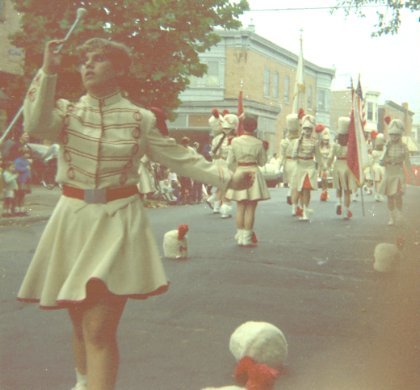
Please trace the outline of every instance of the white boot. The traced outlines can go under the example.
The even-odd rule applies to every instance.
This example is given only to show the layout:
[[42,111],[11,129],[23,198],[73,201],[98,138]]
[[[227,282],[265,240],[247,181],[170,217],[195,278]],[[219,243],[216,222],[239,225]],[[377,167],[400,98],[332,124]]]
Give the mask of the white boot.
[[76,375],[77,381],[76,385],[70,390],[87,390],[87,376],[83,374],[79,373],[79,372],[76,368]]
[[394,210],[389,210],[389,216],[388,225],[391,226],[395,225],[395,214]]
[[216,214],[220,213],[221,203],[220,201],[215,201],[213,207],[213,213]]
[[237,242],[237,243],[240,247],[242,245],[243,237],[244,233],[243,235],[244,230],[242,229],[238,229],[235,235],[235,237],[234,237]]
[[251,230],[243,230],[243,233],[241,246],[250,247],[252,247],[256,245],[253,241],[252,239],[253,235],[253,231]]
[[306,206],[303,206],[302,216],[298,219],[301,221],[305,221],[303,222],[309,221],[308,210]]
[[232,210],[232,206],[229,204],[223,203],[220,209],[221,218],[228,218],[232,217],[232,213],[231,215]]

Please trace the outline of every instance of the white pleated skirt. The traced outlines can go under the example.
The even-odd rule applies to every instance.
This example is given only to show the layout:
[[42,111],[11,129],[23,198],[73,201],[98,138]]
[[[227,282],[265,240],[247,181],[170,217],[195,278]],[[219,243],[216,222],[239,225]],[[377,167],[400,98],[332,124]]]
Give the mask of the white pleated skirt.
[[128,198],[121,199],[104,204],[87,204],[83,201],[62,196],[59,201],[43,233],[18,294],[18,300],[38,303],[42,309],[58,309],[82,302],[86,297],[86,287],[90,280],[101,280],[112,294],[137,299],[144,299],[150,296],[164,293],[168,288],[168,282],[163,267],[160,255],[141,200],[137,194]]

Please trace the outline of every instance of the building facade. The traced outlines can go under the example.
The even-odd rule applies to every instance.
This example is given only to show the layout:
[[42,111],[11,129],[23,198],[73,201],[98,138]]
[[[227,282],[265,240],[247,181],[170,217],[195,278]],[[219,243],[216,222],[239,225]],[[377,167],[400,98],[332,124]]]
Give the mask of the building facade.
[[[287,115],[292,112],[294,87],[298,56],[263,38],[255,33],[252,27],[236,31],[219,31],[221,41],[209,51],[200,55],[200,61],[208,66],[208,73],[203,78],[192,78],[189,88],[180,95],[181,105],[176,112],[178,118],[169,124],[169,131],[176,137],[187,134],[202,143],[209,142],[209,129],[208,120],[214,107],[221,111],[226,109],[237,114],[239,93],[242,89],[244,112],[258,117],[259,137],[269,142],[270,148],[269,153],[277,152],[284,131]],[[306,113],[314,115],[319,123],[330,126],[330,87],[335,74],[335,70],[320,67],[304,60],[305,95],[300,105]]]

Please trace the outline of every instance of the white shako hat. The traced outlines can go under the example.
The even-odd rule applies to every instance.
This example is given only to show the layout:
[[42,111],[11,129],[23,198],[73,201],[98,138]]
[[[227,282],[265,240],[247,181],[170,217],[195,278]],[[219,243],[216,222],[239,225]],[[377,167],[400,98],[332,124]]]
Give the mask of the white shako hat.
[[397,135],[402,135],[404,132],[404,126],[403,122],[399,119],[393,119],[390,123],[388,129],[388,134]]
[[327,127],[325,127],[323,131],[321,133],[321,139],[325,141],[331,140],[329,139],[331,138],[330,129]]
[[338,123],[337,134],[339,134],[343,135],[348,134],[349,131],[350,119],[349,117],[339,117],[338,119]]
[[256,363],[263,364],[276,369],[280,369],[284,366],[288,353],[288,345],[285,337],[281,330],[272,324],[265,322],[248,321],[238,327],[231,335],[230,340],[229,348],[234,357],[238,361],[245,357],[251,357]]
[[379,133],[376,137],[374,141],[376,146],[380,145],[384,145],[385,143],[385,138],[383,133]]
[[239,119],[237,115],[228,113],[229,114],[227,114],[223,116],[221,124],[223,129],[227,129],[236,130],[239,124]]
[[169,259],[184,259],[188,257],[188,240],[186,235],[189,229],[187,224],[180,224],[177,229],[171,230],[165,233],[163,241],[163,248],[164,256]]
[[310,128],[314,129],[316,125],[315,118],[314,116],[308,114],[304,116],[303,115],[301,126],[302,130],[304,128]]
[[212,135],[215,136],[221,133],[222,131],[222,125],[221,127],[223,115],[219,114],[219,113],[217,109],[212,109],[212,114],[209,119],[208,122],[211,129]]

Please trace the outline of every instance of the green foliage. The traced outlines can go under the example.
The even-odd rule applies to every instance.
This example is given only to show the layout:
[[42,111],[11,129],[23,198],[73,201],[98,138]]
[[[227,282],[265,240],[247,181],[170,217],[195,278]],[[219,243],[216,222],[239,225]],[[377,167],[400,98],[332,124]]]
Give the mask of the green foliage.
[[352,12],[361,17],[365,16],[363,8],[367,6],[384,6],[376,12],[378,18],[377,24],[375,25],[376,31],[372,32],[372,36],[379,36],[389,34],[397,34],[401,21],[401,10],[406,9],[412,12],[420,10],[420,0],[342,0],[337,0],[337,4],[333,11],[343,8],[347,16]]
[[22,15],[21,30],[13,36],[13,45],[25,49],[25,77],[26,85],[42,63],[42,54],[46,42],[51,39],[63,38],[75,20],[78,7],[87,8],[87,13],[63,48],[63,64],[58,87],[58,95],[73,99],[77,97],[83,92],[77,70],[78,59],[75,54],[75,48],[87,39],[94,37],[104,37],[124,43],[131,48],[134,55],[133,67],[126,89],[130,97],[135,101],[145,106],[160,106],[168,113],[179,105],[178,94],[186,88],[190,76],[202,76],[206,71],[206,66],[200,63],[198,54],[204,52],[219,41],[215,28],[236,29],[242,26],[238,18],[249,6],[246,0],[229,1],[225,0],[96,0],[89,1],[74,0],[13,0],[16,10]]

